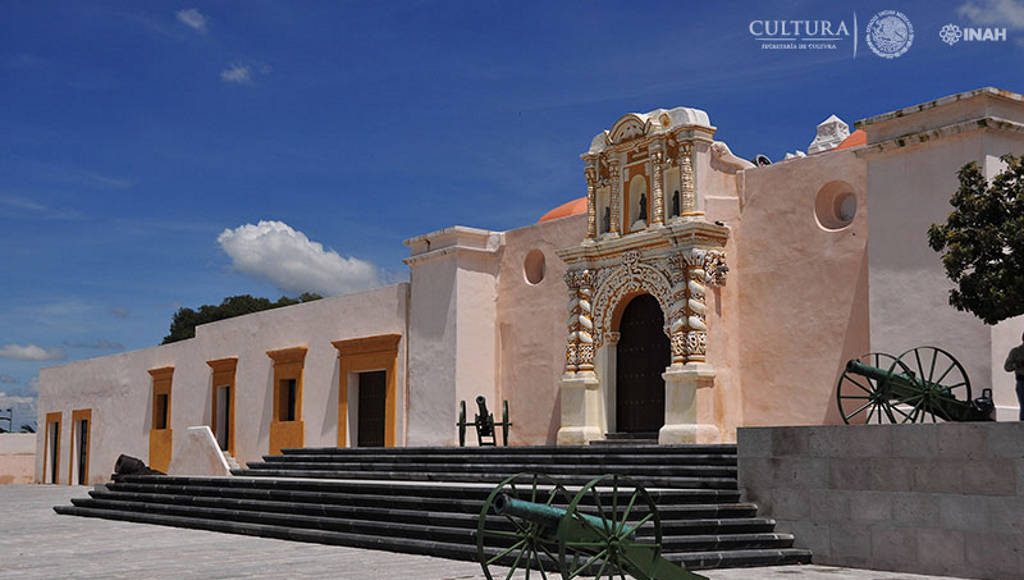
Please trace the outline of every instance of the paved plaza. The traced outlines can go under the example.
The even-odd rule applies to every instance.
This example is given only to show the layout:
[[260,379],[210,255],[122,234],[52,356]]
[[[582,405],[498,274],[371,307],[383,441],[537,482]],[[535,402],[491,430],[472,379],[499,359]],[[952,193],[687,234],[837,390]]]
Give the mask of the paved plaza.
[[[195,530],[57,515],[51,507],[88,494],[88,487],[13,485],[0,488],[0,578],[39,579],[76,578],[246,578],[263,577],[360,579],[381,578],[427,580],[458,579],[483,579],[479,565],[474,563],[378,551],[286,541]],[[713,580],[758,580],[762,579],[817,580],[925,580],[937,577],[813,566],[790,566],[773,568],[739,569],[704,572]]]

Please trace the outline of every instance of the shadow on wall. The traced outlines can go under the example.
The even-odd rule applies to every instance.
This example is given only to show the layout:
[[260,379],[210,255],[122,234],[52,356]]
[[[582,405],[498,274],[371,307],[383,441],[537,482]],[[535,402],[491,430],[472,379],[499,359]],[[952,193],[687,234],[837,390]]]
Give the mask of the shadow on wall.
[[[332,381],[328,389],[328,396],[324,411],[324,417],[320,436],[321,444],[333,447],[337,445],[338,435],[340,427],[338,414],[340,402],[339,400],[340,378],[340,357],[335,357],[332,374]],[[329,439],[332,432],[334,435],[334,440]]]
[[844,424],[838,409],[836,386],[848,360],[865,354],[870,350],[869,315],[867,308],[869,303],[868,288],[868,271],[867,254],[866,249],[861,257],[857,280],[857,284],[851,305],[848,324],[841,355],[832,379],[828,386],[831,392],[823,418],[823,424]]

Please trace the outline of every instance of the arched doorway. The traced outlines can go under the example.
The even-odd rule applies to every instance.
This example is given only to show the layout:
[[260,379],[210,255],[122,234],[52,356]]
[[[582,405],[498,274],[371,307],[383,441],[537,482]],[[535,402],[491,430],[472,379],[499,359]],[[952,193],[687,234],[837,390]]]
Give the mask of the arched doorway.
[[663,331],[664,317],[658,301],[649,294],[642,294],[632,299],[626,306],[621,317],[619,327],[620,336],[616,349],[616,430],[621,433],[655,433],[663,426],[665,413],[665,385],[662,374],[671,362],[671,352],[669,339]]

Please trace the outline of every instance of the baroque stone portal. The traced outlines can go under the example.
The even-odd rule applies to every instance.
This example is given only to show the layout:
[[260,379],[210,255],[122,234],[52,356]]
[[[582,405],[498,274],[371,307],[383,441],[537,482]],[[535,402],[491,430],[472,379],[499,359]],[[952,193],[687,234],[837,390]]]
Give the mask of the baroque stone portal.
[[[705,313],[707,287],[725,284],[727,271],[725,250],[730,228],[706,220],[699,185],[700,170],[711,171],[711,164],[736,165],[737,160],[723,143],[716,143],[705,112],[694,109],[678,108],[627,115],[595,138],[588,153],[583,154],[588,200],[588,229],[586,238],[577,246],[558,252],[569,268],[565,278],[569,296],[565,370],[561,383],[562,421],[558,436],[559,444],[582,444],[614,430],[615,360],[619,318],[626,304],[639,294],[649,294],[657,300],[664,316],[664,330],[671,346],[671,363],[665,370],[665,421],[658,435],[662,444],[717,440],[717,427],[696,424],[696,388],[714,386],[714,369],[706,362],[708,325]],[[597,215],[607,216],[599,225]],[[665,216],[666,206],[674,215]]]

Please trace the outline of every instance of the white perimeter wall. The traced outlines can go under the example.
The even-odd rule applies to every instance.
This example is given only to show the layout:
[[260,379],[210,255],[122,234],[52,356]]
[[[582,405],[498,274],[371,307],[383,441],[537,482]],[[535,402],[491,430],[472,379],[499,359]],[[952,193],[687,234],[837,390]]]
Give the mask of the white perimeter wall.
[[41,370],[39,385],[39,429],[35,467],[37,481],[42,479],[47,412],[62,412],[60,480],[67,483],[72,410],[92,408],[90,484],[106,481],[121,453],[148,460],[152,402],[152,380],[147,370],[174,365],[170,422],[176,438],[185,436],[187,427],[211,424],[211,370],[206,361],[230,357],[238,357],[236,374],[235,445],[238,463],[257,460],[268,452],[273,392],[273,363],[266,351],[299,346],[308,347],[304,367],[302,415],[305,446],[337,446],[339,360],[332,341],[386,334],[401,334],[397,368],[397,441],[405,441],[406,314],[409,285],[404,283],[362,293],[340,296],[230,319],[200,326],[194,339],[148,349],[77,362]]

